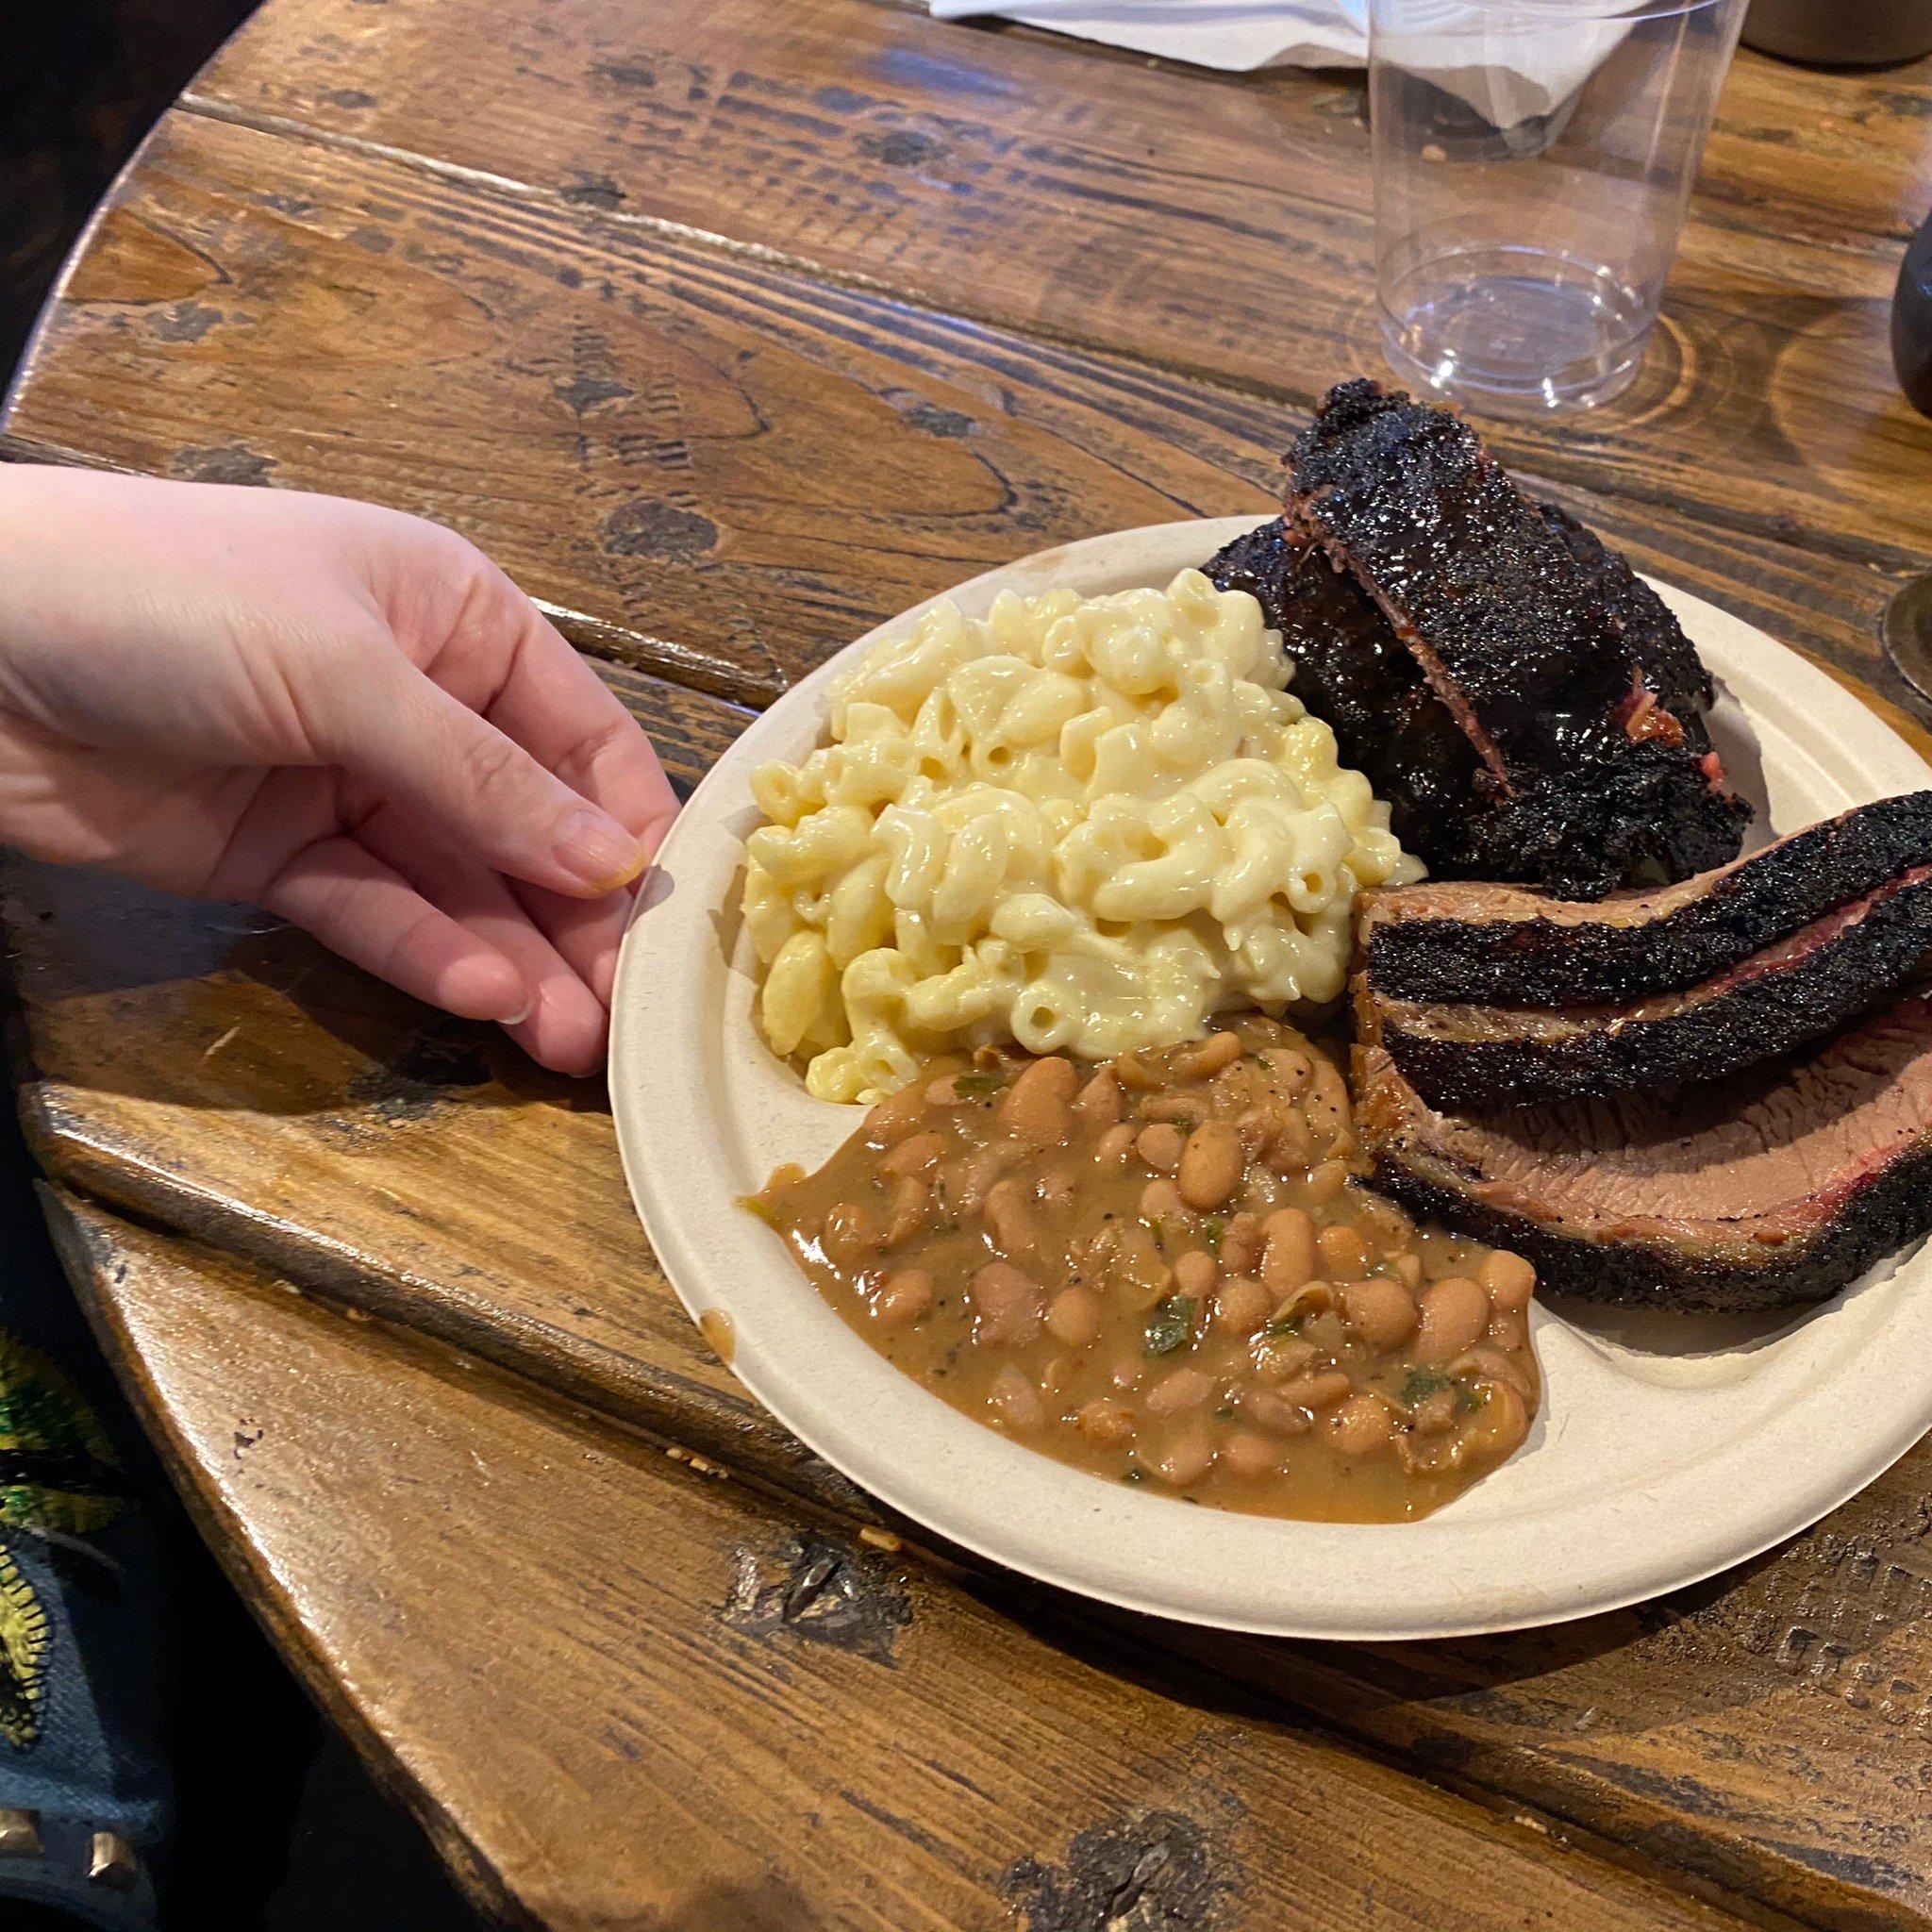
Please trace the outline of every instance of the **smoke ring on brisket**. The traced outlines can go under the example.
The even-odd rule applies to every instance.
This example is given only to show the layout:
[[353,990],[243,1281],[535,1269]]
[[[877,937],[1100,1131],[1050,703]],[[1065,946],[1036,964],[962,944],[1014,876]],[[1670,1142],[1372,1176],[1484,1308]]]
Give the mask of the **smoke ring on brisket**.
[[1549,1289],[1605,1302],[1697,1311],[1748,1312],[1796,1306],[1828,1297],[1877,1260],[1932,1228],[1932,998],[1915,993],[1816,1048],[1693,1093],[1524,1108],[1479,1120],[1430,1108],[1373,1034],[1356,1047],[1357,1123],[1376,1185],[1414,1211],[1527,1256]]

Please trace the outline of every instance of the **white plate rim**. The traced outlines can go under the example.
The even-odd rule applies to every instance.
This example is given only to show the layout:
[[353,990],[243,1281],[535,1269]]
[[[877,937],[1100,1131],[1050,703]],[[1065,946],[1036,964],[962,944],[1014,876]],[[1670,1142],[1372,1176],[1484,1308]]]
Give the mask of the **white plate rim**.
[[[1394,1591],[1351,1580],[1365,1564],[1380,1572],[1403,1548],[1441,1542],[1447,1513],[1402,1525],[1306,1524],[1204,1509],[1103,1482],[1014,1443],[953,1410],[896,1371],[826,1309],[771,1232],[746,1215],[719,1228],[697,1143],[673,1134],[652,1098],[667,1091],[688,1102],[706,1087],[682,995],[678,932],[714,908],[687,897],[675,921],[665,917],[703,832],[749,806],[748,771],[792,741],[843,662],[946,595],[981,607],[997,590],[1119,577],[1124,545],[1153,558],[1144,580],[1157,582],[1267,519],[1247,516],[1174,523],[1100,536],[1029,556],[936,594],[856,640],[757,719],[697,786],[658,859],[658,890],[645,890],[623,944],[614,991],[609,1080],[625,1177],[664,1272],[692,1319],[722,1307],[737,1327],[733,1372],[753,1396],[806,1445],[900,1514],[993,1563],[1136,1612],[1256,1634],[1359,1641],[1464,1636],[1546,1624],[1624,1607],[1727,1570],[1803,1530],[1862,1489],[1932,1427],[1932,1381],[1912,1395],[1932,1333],[1932,1293],[1893,1294],[1899,1307],[1853,1355],[1863,1370],[1891,1370],[1846,1419],[1814,1388],[1751,1444],[1757,1460],[1789,1471],[1779,1450],[1827,1444],[1801,1477],[1758,1491],[1736,1444],[1696,1485],[1746,1502],[1722,1527],[1686,1539],[1681,1480],[1607,1504],[1584,1556],[1567,1548],[1554,1574],[1484,1580],[1450,1566],[1435,1586]],[[1657,586],[1704,648],[1725,651],[1732,691],[1799,706],[1816,733],[1809,750],[1875,795],[1932,783],[1932,769],[1893,731],[1824,672],[1725,611],[1662,583]],[[747,1270],[762,1284],[775,1269],[808,1300],[795,1313],[829,1356],[801,1374],[794,1349],[774,1347],[769,1318],[741,1319]],[[1205,1574],[1177,1574],[1175,1549],[1197,1546],[1297,1567],[1292,1585],[1213,1560]],[[1218,1527],[1206,1538],[1161,1533],[1147,1510]],[[1920,1251],[1893,1270],[1900,1281],[1932,1280],[1932,1255]],[[841,1346],[810,1310],[850,1341]]]

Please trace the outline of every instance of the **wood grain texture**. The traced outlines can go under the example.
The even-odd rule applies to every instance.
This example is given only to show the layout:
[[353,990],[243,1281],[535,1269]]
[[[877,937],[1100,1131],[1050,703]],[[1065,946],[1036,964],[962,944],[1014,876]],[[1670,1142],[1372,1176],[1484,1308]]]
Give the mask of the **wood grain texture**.
[[578,1932],[664,1926],[698,1932],[1092,1932],[1136,1925],[1174,1932],[1487,1932],[1502,1926],[1587,1926],[1598,1932],[1716,1932],[1730,1921],[1518,1823],[1505,1822],[1295,1727],[1212,1674],[1109,1644],[1018,1604],[970,1596],[938,1574],[852,1541],[845,1528],[677,1463],[416,1341],[323,1310],[279,1281],[57,1199],[50,1214],[96,1326],[213,1543],[316,1694],[404,1794],[484,1907],[507,1923]]
[[[329,0],[295,0],[269,10],[196,85],[195,105],[409,154],[641,221],[672,222],[1003,325],[1202,374],[1305,407],[1336,376],[1374,357],[1368,146],[1359,83],[1332,74],[1208,75],[1095,53],[1066,39],[935,25],[910,10],[849,0],[801,0],[776,18],[758,0],[718,0],[694,16],[663,4],[616,15],[594,0],[516,0],[483,37],[432,0],[394,0],[358,19]],[[1895,396],[1885,351],[1886,309],[1902,243],[1921,216],[1931,143],[1932,62],[1876,77],[1805,73],[1746,52],[1735,64],[1670,290],[1666,338],[1638,393],[1602,418],[1497,431],[1502,445],[1540,473],[1683,515],[1693,507],[1760,527],[1790,514],[1839,537],[1924,552],[1931,525],[1917,492],[1893,488],[1932,452],[1932,432]]]
[[[876,621],[978,571],[1059,541],[1172,518],[1267,508],[1278,490],[1278,453],[1303,419],[1299,406],[972,323],[864,289],[837,287],[575,205],[371,155],[179,113],[165,121],[66,280],[16,389],[6,425],[15,453],[366,495],[453,523],[489,550],[586,645],[759,703]],[[1591,460],[1525,474],[1649,568],[1915,703],[1877,655],[1883,608],[1922,558],[1892,544],[1803,525],[1796,499],[1772,520],[1734,517],[1716,495],[1690,513],[1622,493],[1613,467]],[[1360,358],[1309,349],[1310,394]],[[1708,424],[1684,433],[1712,450],[1731,432]]]

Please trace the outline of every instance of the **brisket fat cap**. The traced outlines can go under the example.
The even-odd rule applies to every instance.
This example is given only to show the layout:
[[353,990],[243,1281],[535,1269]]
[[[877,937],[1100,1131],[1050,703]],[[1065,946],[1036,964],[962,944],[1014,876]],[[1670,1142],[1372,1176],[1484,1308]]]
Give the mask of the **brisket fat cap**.
[[1630,1000],[1690,989],[1736,968],[1752,957],[1932,862],[1932,790],[1877,801],[1799,831],[1744,858],[1664,888],[1586,902],[1561,900],[1507,884],[1439,879],[1365,896],[1359,927],[1368,969],[1378,993],[1405,1000],[1552,1007]]
[[1914,994],[1813,1051],[1692,1093],[1531,1108],[1479,1121],[1432,1110],[1409,1086],[1373,1033],[1356,1047],[1356,1119],[1377,1185],[1415,1211],[1527,1256],[1550,1289],[1607,1302],[1707,1311],[1756,1311],[1822,1300],[1932,1224],[1932,1000]]
[[1711,689],[1679,628],[1630,572],[1571,520],[1525,500],[1460,419],[1360,379],[1336,388],[1291,453],[1286,533],[1349,573],[1383,615],[1472,747],[1491,784],[1480,847],[1506,860],[1498,874],[1557,885],[1579,897],[1598,897],[1651,861],[1674,878],[1735,855],[1749,808],[1727,791],[1701,716]]

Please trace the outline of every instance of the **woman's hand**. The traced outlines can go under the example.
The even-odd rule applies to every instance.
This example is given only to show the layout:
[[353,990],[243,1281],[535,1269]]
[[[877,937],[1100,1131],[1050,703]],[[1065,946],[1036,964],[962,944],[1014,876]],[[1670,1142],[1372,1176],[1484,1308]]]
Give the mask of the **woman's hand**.
[[108,867],[177,892],[258,903],[407,991],[467,1017],[500,1022],[543,1065],[584,1074],[602,1061],[616,950],[634,880],[660,842],[676,805],[652,747],[635,722],[509,579],[473,546],[442,527],[367,504],[290,492],[140,480],[0,464],[0,841],[44,859]]

